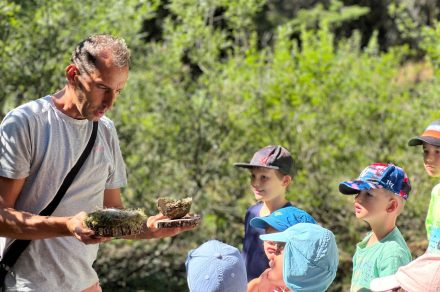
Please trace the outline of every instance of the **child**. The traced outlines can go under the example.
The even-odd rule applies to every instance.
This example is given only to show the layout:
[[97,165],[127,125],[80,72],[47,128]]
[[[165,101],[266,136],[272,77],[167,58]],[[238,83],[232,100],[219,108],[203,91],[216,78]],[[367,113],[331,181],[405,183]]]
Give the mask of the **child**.
[[[429,176],[436,178],[440,178],[440,120],[436,120],[431,123],[421,136],[411,139],[407,145],[412,146],[423,145],[423,157],[425,170]],[[440,249],[440,183],[432,188],[431,198],[425,223],[427,231],[427,235],[429,243],[428,251],[437,253]]]
[[210,240],[197,248],[189,252],[185,263],[187,274],[187,281],[190,292],[242,292],[246,291],[247,281],[245,267],[242,257],[238,249],[216,240]]
[[325,291],[330,285],[335,278],[338,265],[338,251],[335,238],[332,232],[316,224],[306,223],[298,223],[282,232],[263,235],[260,236],[262,240],[276,242],[276,250],[275,254],[271,255],[271,267],[264,272],[258,279],[258,284],[252,290],[248,289],[248,292],[286,291],[305,292],[318,292]]
[[251,189],[257,199],[258,203],[248,208],[245,218],[245,233],[243,243],[243,255],[247,271],[248,282],[249,281],[260,276],[263,271],[268,268],[268,262],[263,249],[263,243],[259,238],[260,234],[264,234],[264,229],[256,228],[250,228],[250,221],[255,217],[266,216],[283,207],[291,206],[291,203],[285,199],[286,190],[292,179],[290,173],[293,164],[293,160],[289,152],[283,146],[268,146],[261,149],[256,152],[249,163],[237,163],[233,166],[250,169],[251,175]]
[[[406,290],[413,291],[440,291],[440,184],[437,184],[432,190],[428,213],[425,222],[429,244],[426,253],[414,261],[399,270],[394,276],[372,280],[372,288],[376,291],[383,291],[387,289],[394,289],[400,287]],[[411,139],[407,145],[414,146],[422,145],[423,149],[423,158],[425,170],[429,176],[436,178],[440,178],[440,120],[435,120],[426,128],[422,135]]]
[[[261,217],[256,217],[251,220],[250,224],[253,228],[257,228],[264,229],[266,234],[281,232],[285,230],[290,227],[299,223],[308,223],[317,224],[313,217],[306,212],[292,206],[288,207],[282,208],[275,211],[271,214],[267,216]],[[267,262],[269,263],[269,260],[276,251],[276,244],[271,241],[264,241],[263,245],[265,254],[267,258]],[[248,291],[252,291],[259,283],[259,278],[255,278],[248,283]]]
[[395,273],[399,267],[405,265],[411,261],[411,255],[403,237],[396,225],[397,216],[403,211],[405,201],[408,197],[411,188],[409,180],[403,169],[392,164],[375,163],[364,169],[357,180],[344,182],[339,185],[340,192],[344,194],[355,195],[355,201],[354,205],[356,217],[365,221],[370,225],[371,231],[357,246],[353,261],[353,273],[351,285],[351,291],[370,289],[371,280],[378,277],[391,275]]
[[[256,228],[264,229],[266,234],[277,232],[281,232],[294,225],[300,223],[309,223],[316,224],[315,219],[305,211],[291,206],[288,207],[282,208],[275,211],[271,214],[267,216],[261,217],[257,217],[253,218],[250,222],[251,227]],[[275,246],[273,242],[269,241],[264,241],[264,251],[268,260],[271,254],[273,254],[275,250]]]

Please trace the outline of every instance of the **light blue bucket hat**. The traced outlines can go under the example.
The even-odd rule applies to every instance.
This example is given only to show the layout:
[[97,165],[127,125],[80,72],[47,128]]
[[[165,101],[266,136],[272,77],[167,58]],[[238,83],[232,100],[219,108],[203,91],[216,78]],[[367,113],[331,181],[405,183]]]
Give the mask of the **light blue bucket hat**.
[[325,291],[330,285],[335,278],[338,265],[338,251],[334,235],[331,231],[322,227],[317,224],[305,223],[299,223],[282,232],[260,235],[261,240],[280,242],[286,242],[283,259],[283,279],[287,287],[296,292],[314,292]]

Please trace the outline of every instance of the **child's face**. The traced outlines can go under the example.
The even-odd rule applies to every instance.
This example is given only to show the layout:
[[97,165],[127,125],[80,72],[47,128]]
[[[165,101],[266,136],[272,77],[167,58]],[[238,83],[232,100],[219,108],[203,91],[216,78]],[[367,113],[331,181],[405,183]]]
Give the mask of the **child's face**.
[[269,267],[270,265],[270,270],[268,274],[268,278],[274,285],[278,285],[280,286],[285,285],[283,278],[283,266],[284,248],[286,243],[282,242],[277,242],[275,243],[274,244],[275,248],[275,252],[274,253],[270,255],[270,262]]
[[[267,258],[270,259],[272,254],[273,255],[276,251],[276,246],[275,242],[271,241],[264,241],[263,243],[264,247],[264,251],[266,255]],[[278,232],[280,232],[271,227],[267,227],[265,233],[268,234]]]
[[394,198],[392,197],[393,195],[389,191],[382,189],[372,189],[367,191],[365,189],[355,196],[355,200],[354,205],[356,217],[365,221],[371,224],[373,222],[378,222],[382,220],[382,218],[388,214],[387,210],[389,209],[390,203]]
[[424,165],[425,169],[429,176],[436,177],[440,177],[440,147],[435,146],[424,142],[423,145],[423,153]]
[[284,176],[275,170],[266,168],[257,167],[251,169],[251,188],[257,200],[269,201],[284,194],[287,186],[290,182],[291,178],[290,176],[284,175]]

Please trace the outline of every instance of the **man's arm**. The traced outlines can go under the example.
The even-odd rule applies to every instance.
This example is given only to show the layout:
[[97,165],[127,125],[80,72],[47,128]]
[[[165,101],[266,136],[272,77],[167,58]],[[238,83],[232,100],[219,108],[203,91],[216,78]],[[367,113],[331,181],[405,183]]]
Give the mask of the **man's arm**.
[[93,238],[93,231],[83,227],[82,223],[87,213],[83,212],[71,217],[63,217],[41,216],[22,211],[14,210],[15,203],[24,185],[25,178],[19,179],[13,179],[0,177],[0,236],[18,239],[26,239],[30,240],[64,236],[74,236],[85,243],[98,243],[104,240],[100,239]]
[[[155,228],[155,222],[159,220],[169,218],[160,213],[152,216],[151,215],[145,223],[142,230],[140,234],[131,236],[125,236],[124,239],[145,239],[158,238],[169,237],[174,236],[182,232],[190,230],[195,228],[195,226],[182,227],[170,228]],[[124,206],[121,197],[120,189],[106,189],[104,193],[104,208],[116,208],[120,209],[124,208]]]

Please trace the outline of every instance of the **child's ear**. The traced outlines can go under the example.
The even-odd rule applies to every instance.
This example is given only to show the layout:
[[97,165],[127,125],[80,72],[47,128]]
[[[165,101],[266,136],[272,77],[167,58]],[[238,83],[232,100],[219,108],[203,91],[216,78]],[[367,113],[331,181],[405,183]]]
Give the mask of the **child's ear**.
[[285,175],[283,178],[283,186],[287,187],[291,182],[292,181],[292,177],[288,175]]
[[388,202],[388,205],[386,211],[389,213],[391,213],[395,211],[399,206],[399,204],[397,200],[393,198]]

